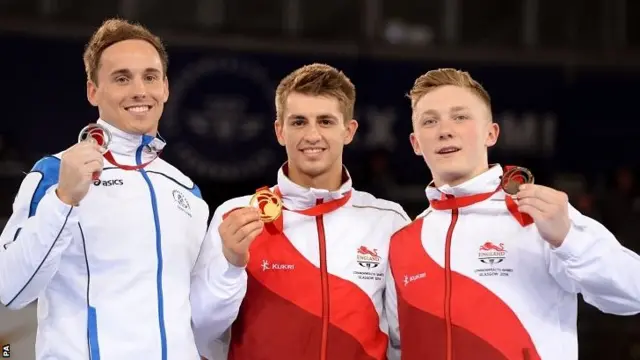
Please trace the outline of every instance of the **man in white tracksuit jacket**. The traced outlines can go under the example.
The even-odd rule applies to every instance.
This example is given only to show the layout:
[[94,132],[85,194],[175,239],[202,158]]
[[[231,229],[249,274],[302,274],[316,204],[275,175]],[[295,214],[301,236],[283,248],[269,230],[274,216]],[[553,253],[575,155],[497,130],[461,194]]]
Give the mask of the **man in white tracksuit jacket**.
[[577,294],[581,293],[586,302],[607,313],[630,316],[640,312],[640,256],[622,246],[610,231],[596,221],[581,214],[568,203],[567,195],[554,189],[525,181],[526,170],[488,164],[487,148],[495,144],[499,131],[498,125],[492,121],[489,97],[485,90],[466,73],[452,69],[439,69],[428,72],[417,79],[411,93],[414,132],[410,135],[414,151],[426,160],[434,180],[425,190],[431,206],[412,223],[396,233],[391,241],[389,261],[392,274],[387,285],[387,310],[396,314],[389,316],[392,347],[400,348],[402,360],[578,360],[577,326]]
[[195,343],[191,322],[207,316],[209,327],[201,330],[216,334],[214,315],[229,303],[233,312],[244,295],[241,291],[228,291],[225,282],[242,274],[229,268],[220,253],[205,238],[209,210],[196,185],[186,176],[157,156],[166,143],[156,135],[159,118],[168,96],[166,72],[167,57],[160,41],[144,28],[119,20],[109,20],[99,29],[89,43],[85,55],[88,80],[88,98],[99,110],[102,120],[97,121],[113,136],[108,148],[111,159],[105,163],[99,144],[84,141],[58,154],[41,159],[25,177],[13,204],[13,213],[0,238],[0,301],[11,309],[19,309],[38,299],[37,359],[119,359],[196,360],[200,358]]

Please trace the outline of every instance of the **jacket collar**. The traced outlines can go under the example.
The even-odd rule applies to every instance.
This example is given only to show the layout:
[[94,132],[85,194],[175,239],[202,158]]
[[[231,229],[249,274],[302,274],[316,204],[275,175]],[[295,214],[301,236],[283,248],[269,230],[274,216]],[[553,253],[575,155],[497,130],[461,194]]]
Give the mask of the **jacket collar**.
[[293,182],[288,176],[288,164],[286,163],[278,170],[277,181],[277,185],[279,190],[282,195],[284,205],[291,210],[301,210],[310,208],[317,205],[317,201],[321,199],[325,202],[341,198],[352,190],[352,181],[347,169],[343,165],[343,183],[339,189],[335,191],[330,191],[326,189],[307,188]]
[[111,141],[109,144],[108,148],[111,152],[116,154],[134,156],[136,152],[141,146],[145,146],[148,153],[158,153],[165,147],[166,143],[159,135],[155,137],[148,135],[130,134],[116,127],[101,119],[98,119],[97,123],[107,129],[111,134]]
[[429,200],[440,200],[443,194],[452,195],[456,197],[466,196],[495,191],[500,183],[503,172],[502,168],[499,164],[495,164],[490,169],[479,175],[461,184],[454,186],[444,185],[438,188],[433,185],[433,183],[429,184],[426,189],[426,195]]

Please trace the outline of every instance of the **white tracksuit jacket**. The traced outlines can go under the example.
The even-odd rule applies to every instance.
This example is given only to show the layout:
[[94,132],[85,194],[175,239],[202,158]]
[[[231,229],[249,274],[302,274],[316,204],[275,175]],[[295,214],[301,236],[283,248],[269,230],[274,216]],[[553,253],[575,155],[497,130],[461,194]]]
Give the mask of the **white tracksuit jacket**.
[[[210,242],[204,241],[209,210],[192,181],[175,168],[159,158],[140,171],[124,171],[106,162],[99,181],[95,181],[79,206],[73,208],[61,202],[55,193],[61,159],[60,154],[39,160],[22,182],[13,206],[13,213],[0,238],[0,301],[11,309],[19,309],[38,299],[37,359],[76,360],[154,360],[199,360],[191,324],[191,318],[208,317],[215,313],[214,308],[225,306],[225,301],[244,295],[226,292],[224,281],[226,262],[219,261]],[[148,161],[165,143],[159,138],[127,134],[100,120],[112,132],[113,138],[110,149],[119,163],[131,165]]]
[[[336,191],[302,188],[286,177],[286,164],[278,173],[277,187],[281,193],[285,207],[291,210],[302,210],[312,208],[318,204],[344,200],[345,204],[321,215],[310,215],[287,211],[282,212],[283,232],[271,233],[266,229],[251,244],[249,265],[245,268],[247,277],[236,282],[236,292],[247,291],[237,318],[233,312],[226,322],[231,328],[230,360],[385,360],[388,340],[383,298],[389,241],[393,233],[408,223],[408,217],[400,205],[353,189],[346,169],[342,187]],[[209,233],[210,237],[220,243],[217,229],[225,215],[236,208],[249,206],[251,195],[228,200],[215,211]],[[199,339],[204,354],[211,360],[223,360],[216,342],[210,336]]]
[[640,313],[640,256],[623,247],[605,227],[571,207],[569,211],[572,226],[563,244],[555,249],[541,238],[534,223],[523,227],[507,208],[503,191],[497,191],[487,199],[468,206],[436,210],[434,203],[445,194],[458,200],[462,197],[495,191],[500,183],[503,168],[494,165],[490,170],[459,186],[428,187],[426,193],[433,206],[411,224],[395,234],[391,242],[390,265],[393,276],[388,283],[388,309],[398,309],[396,316],[390,316],[392,344],[402,347],[402,360],[578,360],[577,331],[577,294],[581,293],[586,301],[606,313],[629,315]]

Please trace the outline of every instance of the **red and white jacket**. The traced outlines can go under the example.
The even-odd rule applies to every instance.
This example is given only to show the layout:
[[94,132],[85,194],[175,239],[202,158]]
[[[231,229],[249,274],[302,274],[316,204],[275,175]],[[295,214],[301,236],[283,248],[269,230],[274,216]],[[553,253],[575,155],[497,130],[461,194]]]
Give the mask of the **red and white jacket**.
[[[280,218],[281,224],[267,224],[262,234],[252,243],[250,260],[246,268],[247,279],[238,278],[236,286],[246,286],[246,293],[236,320],[234,314],[229,315],[229,325],[233,320],[228,355],[229,360],[381,360],[385,359],[388,346],[388,327],[384,314],[383,296],[388,265],[387,259],[390,239],[395,232],[410,222],[401,205],[353,189],[348,173],[344,171],[344,182],[338,191],[303,188],[286,177],[286,164],[278,173],[278,183],[271,191],[281,194],[285,210]],[[216,210],[211,226],[215,235],[222,218],[234,209],[249,206],[251,195],[228,200]],[[219,345],[207,339],[201,353],[211,359],[211,349]]]
[[[522,225],[515,219],[520,215],[507,209],[505,193],[497,190],[502,174],[501,166],[494,166],[487,172],[459,186],[428,187],[426,191],[432,206],[409,225],[394,235],[390,249],[390,266],[393,277],[388,279],[387,298],[389,317],[399,319],[399,326],[392,327],[390,334],[392,346],[402,348],[402,360],[567,360],[578,359],[577,332],[577,294],[581,293],[586,301],[604,312],[623,315],[640,313],[640,257],[622,246],[604,226],[570,207],[571,229],[562,246],[553,248],[541,238],[534,224]],[[397,314],[391,312],[397,303]]]

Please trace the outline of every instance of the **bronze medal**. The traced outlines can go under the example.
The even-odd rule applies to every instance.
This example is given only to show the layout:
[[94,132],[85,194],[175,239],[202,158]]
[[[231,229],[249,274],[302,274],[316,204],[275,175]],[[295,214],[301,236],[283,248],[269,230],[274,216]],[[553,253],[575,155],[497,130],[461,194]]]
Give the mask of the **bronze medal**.
[[530,170],[526,169],[528,168],[513,166],[515,167],[508,167],[504,173],[501,179],[501,188],[508,194],[513,196],[517,194],[519,190],[520,185],[525,184],[534,184],[534,177]]
[[281,198],[279,197],[268,189],[261,189],[255,193],[252,197],[250,201],[250,206],[256,207],[260,212],[260,218],[262,221],[267,223],[272,222],[279,218],[282,213],[283,206]]

